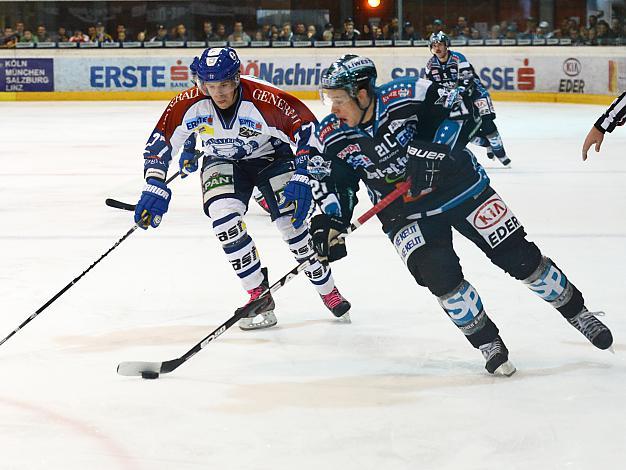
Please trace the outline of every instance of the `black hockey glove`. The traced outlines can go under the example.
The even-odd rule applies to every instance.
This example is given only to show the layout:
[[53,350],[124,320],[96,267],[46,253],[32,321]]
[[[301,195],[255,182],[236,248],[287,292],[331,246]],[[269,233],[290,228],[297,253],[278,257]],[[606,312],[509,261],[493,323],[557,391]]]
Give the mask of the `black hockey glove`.
[[412,196],[417,196],[422,190],[436,186],[440,180],[440,170],[441,164],[444,159],[449,157],[449,147],[446,145],[423,141],[413,141],[408,144],[407,151],[407,155],[408,159],[406,167],[406,176],[411,178],[411,187],[409,193]]
[[346,233],[348,226],[343,220],[337,217],[324,214],[318,214],[311,219],[310,228],[314,249],[320,261],[326,264],[341,259],[347,255],[344,237],[338,237],[342,233]]

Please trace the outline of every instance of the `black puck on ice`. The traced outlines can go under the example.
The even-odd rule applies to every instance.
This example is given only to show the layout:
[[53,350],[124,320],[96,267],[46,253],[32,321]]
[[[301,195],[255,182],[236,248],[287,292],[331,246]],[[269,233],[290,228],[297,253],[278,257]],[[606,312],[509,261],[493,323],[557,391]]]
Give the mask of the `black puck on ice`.
[[142,371],[141,374],[142,378],[145,379],[156,379],[159,377],[159,373],[158,372],[150,371]]

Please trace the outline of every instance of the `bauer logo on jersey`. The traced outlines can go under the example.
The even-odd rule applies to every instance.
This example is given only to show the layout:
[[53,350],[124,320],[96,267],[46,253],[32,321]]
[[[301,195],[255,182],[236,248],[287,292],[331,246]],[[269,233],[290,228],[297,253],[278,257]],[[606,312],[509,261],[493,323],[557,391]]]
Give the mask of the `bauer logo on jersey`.
[[397,99],[409,97],[414,97],[414,91],[412,87],[405,88],[403,87],[401,88],[393,89],[385,93],[381,97],[381,99],[384,104],[388,104],[391,101]]
[[485,239],[492,249],[509,237],[509,235],[521,227],[518,220],[498,195],[494,194],[492,197],[481,205],[470,214],[467,219],[484,239]]
[[207,124],[209,126],[213,125],[213,115],[201,115],[185,121],[185,123],[187,130],[192,130],[198,127],[203,124]]
[[425,240],[417,222],[412,222],[412,223],[404,227],[397,232],[393,239],[394,246],[405,264],[406,264],[409,257],[412,253],[420,247],[426,244]]

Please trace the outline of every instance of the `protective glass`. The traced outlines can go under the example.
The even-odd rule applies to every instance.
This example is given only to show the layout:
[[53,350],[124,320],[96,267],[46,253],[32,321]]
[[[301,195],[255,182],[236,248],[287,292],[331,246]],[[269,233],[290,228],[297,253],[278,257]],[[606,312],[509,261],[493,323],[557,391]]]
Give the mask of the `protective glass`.
[[322,103],[327,106],[335,106],[340,107],[350,102],[352,98],[349,95],[346,90],[340,90],[328,89],[320,88],[319,92]]

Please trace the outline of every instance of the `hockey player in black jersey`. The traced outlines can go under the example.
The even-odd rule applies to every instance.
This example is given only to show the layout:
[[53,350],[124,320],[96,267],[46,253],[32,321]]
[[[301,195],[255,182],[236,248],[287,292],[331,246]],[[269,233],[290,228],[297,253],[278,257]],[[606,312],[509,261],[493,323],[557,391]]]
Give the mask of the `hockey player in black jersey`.
[[452,243],[452,228],[476,244],[494,264],[525,284],[533,292],[555,308],[596,347],[607,350],[614,341],[610,331],[597,317],[601,312],[590,312],[586,307],[582,294],[551,259],[543,255],[535,244],[526,239],[526,233],[520,221],[490,185],[489,178],[468,149],[452,145],[455,139],[449,132],[463,133],[457,122],[446,119],[447,109],[438,103],[450,104],[449,97],[434,83],[414,77],[399,79],[375,88],[376,68],[370,59],[347,54],[332,64],[322,77],[322,97],[332,104],[332,113],[322,121],[317,131],[319,151],[309,162],[309,174],[319,179],[325,213],[314,217],[310,228],[316,250],[323,260],[333,261],[347,255],[342,234],[350,222],[360,179],[365,183],[373,204],[396,188],[396,183],[411,179],[411,193],[378,214],[384,230],[417,283],[428,288],[437,298],[442,308],[473,346],[483,353],[488,373],[510,375],[516,370],[508,358],[508,351],[495,324],[488,316],[478,293],[464,277]]
[[429,39],[429,47],[433,55],[427,63],[426,68],[427,73],[426,78],[447,87],[452,88],[459,86],[466,88],[471,95],[473,103],[482,120],[481,126],[471,143],[487,148],[487,154],[490,159],[494,159],[494,155],[504,166],[509,166],[511,162],[505,151],[501,137],[494,121],[496,116],[494,107],[489,93],[475,72],[473,67],[462,53],[450,50],[450,41],[446,33],[440,32],[431,35]]

